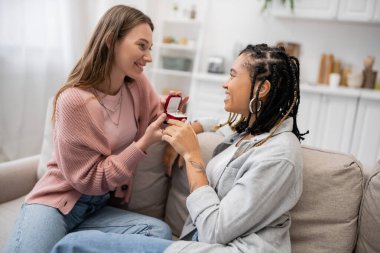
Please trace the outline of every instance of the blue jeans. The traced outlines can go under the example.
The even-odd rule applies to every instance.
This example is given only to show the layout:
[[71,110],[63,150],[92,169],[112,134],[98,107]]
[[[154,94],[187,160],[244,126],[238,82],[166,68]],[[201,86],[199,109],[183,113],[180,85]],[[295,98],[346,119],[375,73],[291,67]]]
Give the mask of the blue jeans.
[[74,207],[69,214],[64,215],[56,208],[38,204],[23,204],[21,211],[11,236],[5,249],[5,253],[22,252],[39,253],[50,252],[54,245],[68,233],[73,232],[87,230],[98,230],[107,233],[130,234],[140,234],[160,238],[171,239],[171,231],[167,224],[157,219],[128,211],[112,207],[106,205],[109,197],[109,194],[102,196],[94,196],[82,195]]
[[73,253],[86,252],[97,253],[95,252],[104,253],[163,253],[165,250],[174,241],[157,238],[152,238],[137,234],[123,234],[105,233],[93,230],[91,231],[84,231],[71,233],[66,236],[56,244],[51,253]]

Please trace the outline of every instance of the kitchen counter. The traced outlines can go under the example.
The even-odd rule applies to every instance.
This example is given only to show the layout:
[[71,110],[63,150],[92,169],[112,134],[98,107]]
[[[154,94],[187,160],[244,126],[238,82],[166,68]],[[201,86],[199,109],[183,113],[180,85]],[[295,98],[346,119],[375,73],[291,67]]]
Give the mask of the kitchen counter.
[[367,167],[372,168],[375,163],[380,157],[380,131],[377,129],[380,124],[380,91],[368,89],[343,87],[332,88],[326,85],[315,85],[302,83],[300,87],[301,93],[301,101],[299,109],[298,120],[300,129],[305,130],[310,129],[310,134],[306,136],[305,144],[347,153],[351,153]]
[[345,97],[355,97],[364,99],[368,99],[380,101],[380,90],[369,89],[355,88],[345,87],[341,87],[333,88],[326,85],[318,85],[306,83],[301,83],[300,89],[302,93],[312,93],[314,94],[333,95]]
[[[300,88],[302,93],[309,93],[330,95],[334,95],[346,97],[360,97],[360,98],[376,100],[380,101],[380,90],[358,88],[342,87],[333,88],[327,85],[318,85],[314,83],[308,82],[301,82]],[[200,81],[214,83],[218,84],[222,84],[229,79],[229,75],[223,74],[219,74],[201,73],[201,72],[194,75],[195,79]]]

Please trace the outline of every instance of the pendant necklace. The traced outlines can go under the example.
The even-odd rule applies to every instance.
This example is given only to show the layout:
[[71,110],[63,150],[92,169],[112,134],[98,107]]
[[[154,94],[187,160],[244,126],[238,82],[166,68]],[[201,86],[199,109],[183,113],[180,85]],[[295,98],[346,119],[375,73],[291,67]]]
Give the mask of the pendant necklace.
[[[93,88],[93,93],[95,97],[103,108],[104,108],[111,122],[117,127],[118,127],[120,122],[121,108],[123,93],[123,87],[121,87],[121,92],[120,97],[117,104],[116,104],[114,108],[111,108],[113,109],[107,107],[100,98],[95,88]],[[116,122],[113,120],[110,114],[111,113],[116,113],[114,112],[118,111],[118,117]]]

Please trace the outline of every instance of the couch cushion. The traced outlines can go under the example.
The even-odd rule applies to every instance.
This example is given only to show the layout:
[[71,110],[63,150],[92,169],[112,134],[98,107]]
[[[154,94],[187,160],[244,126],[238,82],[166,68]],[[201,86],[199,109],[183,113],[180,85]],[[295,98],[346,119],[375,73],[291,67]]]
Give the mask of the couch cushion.
[[366,185],[361,208],[359,223],[359,230],[358,241],[356,247],[356,253],[373,253],[380,252],[380,189],[380,161],[378,161],[376,169],[374,173],[369,179]]
[[45,121],[44,131],[42,144],[40,160],[39,161],[37,171],[37,176],[39,180],[47,170],[46,164],[51,158],[53,150],[53,137],[52,124],[51,117],[52,119],[53,105],[53,98],[50,98],[48,103],[48,107],[46,112]]
[[304,188],[300,200],[291,212],[292,224],[290,232],[292,244],[292,252],[328,252],[341,253],[353,252],[356,240],[359,209],[363,192],[364,179],[362,169],[353,156],[340,153],[330,152],[307,147],[303,147],[303,153],[304,163],[303,174],[304,178],[303,183]]
[[[186,205],[186,199],[189,194],[188,182],[187,180],[186,169],[179,169],[176,165],[173,169],[172,179],[167,201],[166,206],[165,221],[168,223],[172,230],[172,232],[175,236],[179,237],[181,233],[183,225],[188,215],[188,211]],[[198,134],[198,141],[201,147],[202,157],[206,164],[211,159],[213,151],[218,144],[222,141],[224,137],[220,134],[213,132],[206,132]]]
[[24,198],[24,196],[17,199],[1,204],[0,205],[0,218],[1,216],[0,223],[1,232],[0,235],[0,249],[3,249],[5,246],[5,244],[9,237],[12,231],[12,229],[15,223],[21,208]]
[[189,194],[188,182],[185,168],[179,169],[177,165],[174,165],[172,173],[172,178],[167,201],[166,205],[165,218],[165,222],[170,226],[172,230],[172,234],[178,237],[180,236],[184,223],[188,215],[188,211],[186,205],[186,199]]
[[140,161],[135,171],[134,185],[131,198],[128,204],[128,210],[163,219],[164,217],[165,207],[168,190],[168,178],[165,174],[165,170],[163,162],[163,152],[167,142],[159,142],[148,148],[146,158]]

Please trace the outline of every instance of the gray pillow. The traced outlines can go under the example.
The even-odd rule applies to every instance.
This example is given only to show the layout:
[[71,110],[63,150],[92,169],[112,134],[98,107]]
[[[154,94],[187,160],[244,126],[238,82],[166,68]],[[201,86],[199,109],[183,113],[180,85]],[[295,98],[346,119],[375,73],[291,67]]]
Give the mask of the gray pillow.
[[165,174],[165,169],[163,163],[163,152],[167,142],[159,142],[149,147],[147,151],[147,157],[138,163],[136,170],[131,198],[128,204],[128,210],[163,219],[164,217],[165,207],[168,190],[168,178]]
[[[168,223],[172,230],[173,235],[179,237],[181,233],[184,223],[188,215],[188,211],[186,207],[186,199],[189,194],[188,181],[187,182],[186,168],[180,169],[174,166],[172,176],[171,186],[169,190],[168,198],[166,204],[165,221]],[[213,132],[206,132],[198,134],[198,141],[201,148],[202,157],[206,164],[211,159],[213,151],[218,144],[224,139],[223,135]]]
[[52,123],[51,119],[53,110],[53,98],[50,98],[49,100],[45,118],[45,124],[43,138],[41,153],[40,158],[37,169],[37,176],[39,180],[47,170],[46,163],[51,159],[53,150],[53,136]]
[[356,159],[350,155],[307,147],[302,147],[303,159],[303,192],[300,199],[295,207],[291,211],[292,224],[290,229],[290,233],[293,253],[316,252],[324,252],[345,253],[354,251],[357,232],[357,225],[359,214],[359,210],[363,192],[364,181],[362,168]]

